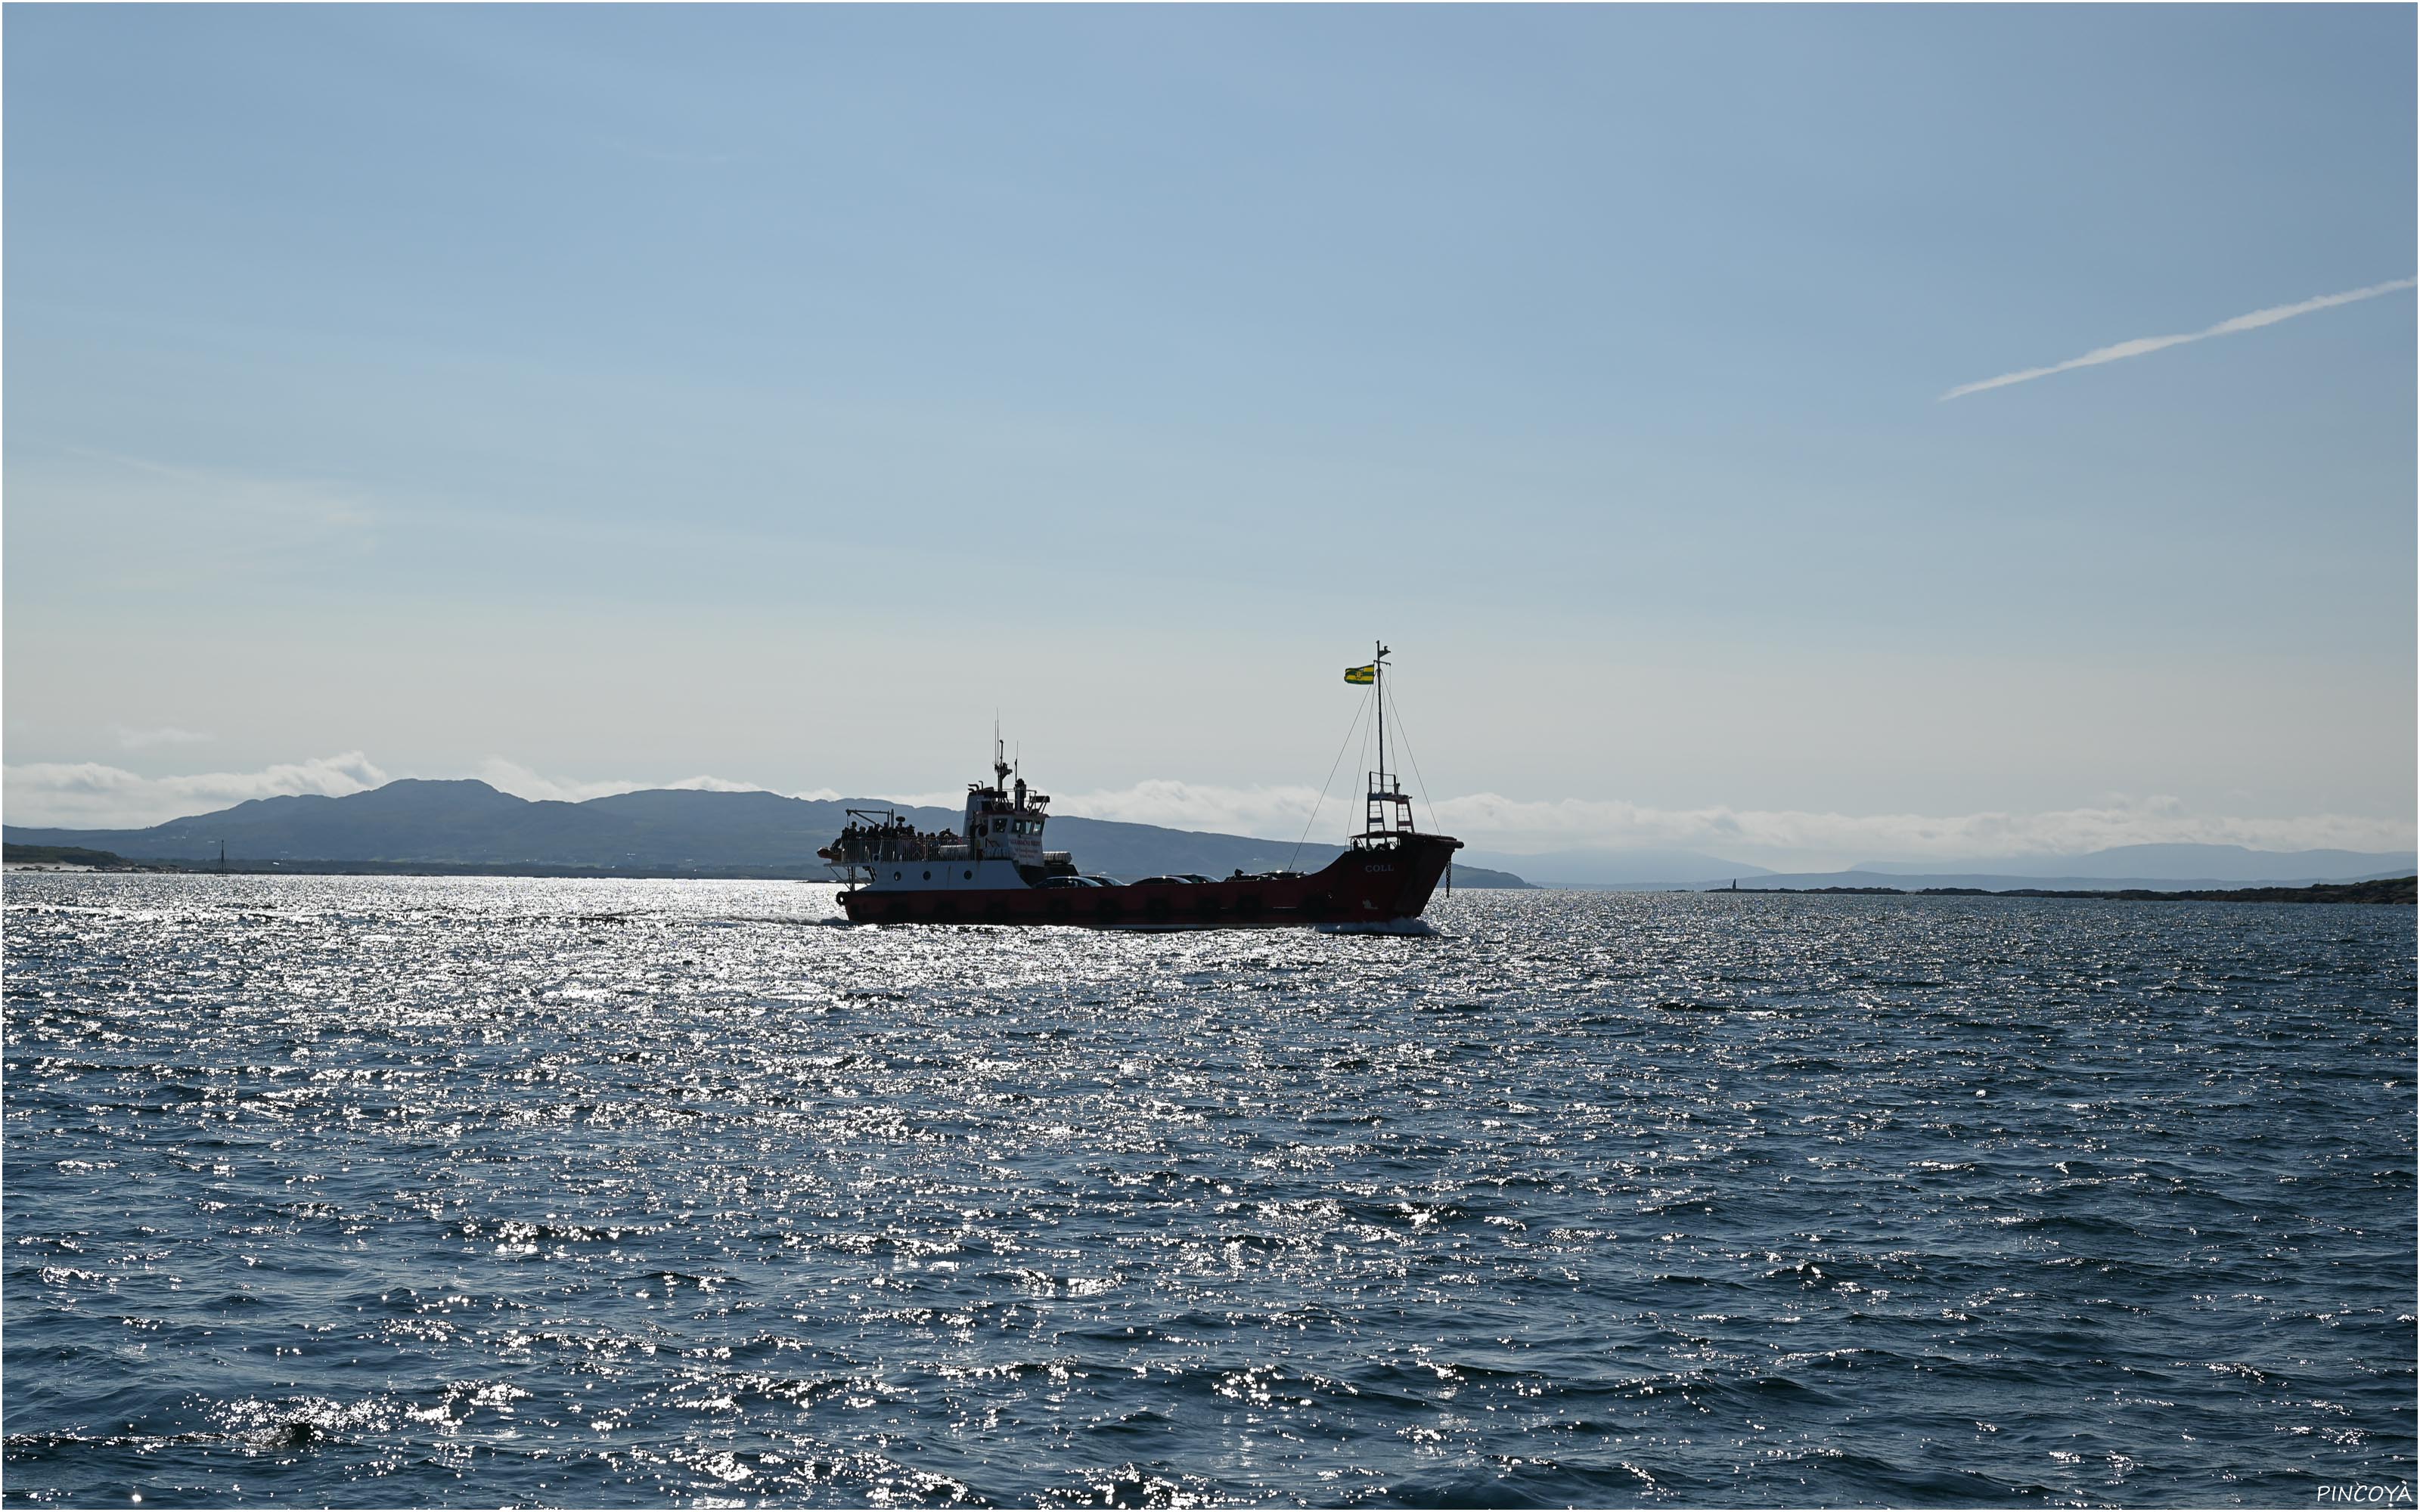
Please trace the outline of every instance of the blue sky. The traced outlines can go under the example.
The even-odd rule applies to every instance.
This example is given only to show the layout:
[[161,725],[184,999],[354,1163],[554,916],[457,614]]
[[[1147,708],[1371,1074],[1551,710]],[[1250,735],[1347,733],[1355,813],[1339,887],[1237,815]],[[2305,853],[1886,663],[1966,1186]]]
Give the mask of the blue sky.
[[1268,826],[1325,772],[1353,705],[1336,670],[1386,635],[1429,782],[1469,824],[1792,859],[1917,852],[2009,815],[2009,847],[2118,839],[2409,844],[2413,823],[2414,298],[2405,289],[2245,332],[1941,402],[1951,387],[2413,273],[2413,13],[2407,8],[12,8],[6,18],[6,736],[10,819],[153,817],[233,795],[481,773],[537,794],[704,777],[785,791],[929,794],[977,775],[997,707],[1038,776],[1103,812]]

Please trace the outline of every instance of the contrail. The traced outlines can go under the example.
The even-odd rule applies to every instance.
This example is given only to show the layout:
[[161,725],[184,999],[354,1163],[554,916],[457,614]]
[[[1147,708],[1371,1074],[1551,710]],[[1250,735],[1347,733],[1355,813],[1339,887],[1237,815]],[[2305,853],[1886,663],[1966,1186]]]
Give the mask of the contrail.
[[2226,319],[2196,332],[2133,339],[2100,348],[2052,365],[2026,369],[1955,387],[1939,396],[1941,402],[2073,369],[2109,363],[2212,337],[2253,330],[2314,311],[2370,299],[2388,293],[2414,287],[2420,279],[2407,278],[2321,297],[2296,303],[2267,308]]

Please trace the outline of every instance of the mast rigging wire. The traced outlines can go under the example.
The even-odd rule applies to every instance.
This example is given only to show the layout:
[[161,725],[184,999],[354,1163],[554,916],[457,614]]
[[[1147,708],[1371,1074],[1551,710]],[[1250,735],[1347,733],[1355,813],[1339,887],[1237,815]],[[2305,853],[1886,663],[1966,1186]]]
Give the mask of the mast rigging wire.
[[1414,767],[1416,777],[1421,788],[1423,804],[1431,813],[1433,833],[1444,833],[1435,811],[1433,799],[1409,742],[1406,727],[1401,717],[1399,702],[1390,693],[1388,698],[1389,707],[1393,708],[1397,726],[1398,738]]
[[1362,717],[1372,702],[1371,695],[1366,694],[1357,705],[1356,714],[1340,747],[1311,815],[1289,857],[1288,870],[1293,870],[1300,850],[1325,801],[1325,795],[1332,781],[1345,750],[1351,744],[1354,733],[1360,726]]

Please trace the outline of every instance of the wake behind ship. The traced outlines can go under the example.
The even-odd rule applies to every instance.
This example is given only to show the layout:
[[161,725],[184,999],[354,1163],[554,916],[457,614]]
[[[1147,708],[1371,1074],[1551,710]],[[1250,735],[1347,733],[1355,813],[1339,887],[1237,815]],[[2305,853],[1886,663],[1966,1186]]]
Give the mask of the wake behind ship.
[[1461,841],[1418,831],[1399,775],[1387,771],[1383,671],[1388,650],[1381,644],[1372,664],[1346,670],[1347,682],[1371,685],[1377,717],[1378,760],[1364,787],[1363,826],[1335,861],[1316,872],[1276,871],[1214,879],[1186,872],[1119,883],[1080,873],[1070,854],[1043,846],[1050,800],[1015,775],[996,736],[992,783],[970,783],[960,830],[920,832],[892,810],[852,810],[849,826],[818,855],[845,884],[840,902],[851,921],[876,923],[1037,925],[1159,930],[1263,928],[1300,925],[1401,927],[1419,918]]

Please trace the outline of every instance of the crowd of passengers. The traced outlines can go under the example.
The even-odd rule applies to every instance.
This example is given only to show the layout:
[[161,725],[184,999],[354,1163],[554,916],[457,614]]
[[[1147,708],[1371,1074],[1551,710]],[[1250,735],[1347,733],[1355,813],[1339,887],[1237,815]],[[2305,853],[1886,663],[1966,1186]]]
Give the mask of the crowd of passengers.
[[954,831],[922,832],[915,830],[906,820],[887,825],[867,825],[852,821],[826,852],[827,858],[843,863],[860,863],[879,860],[920,860],[939,857],[941,847],[964,843]]

